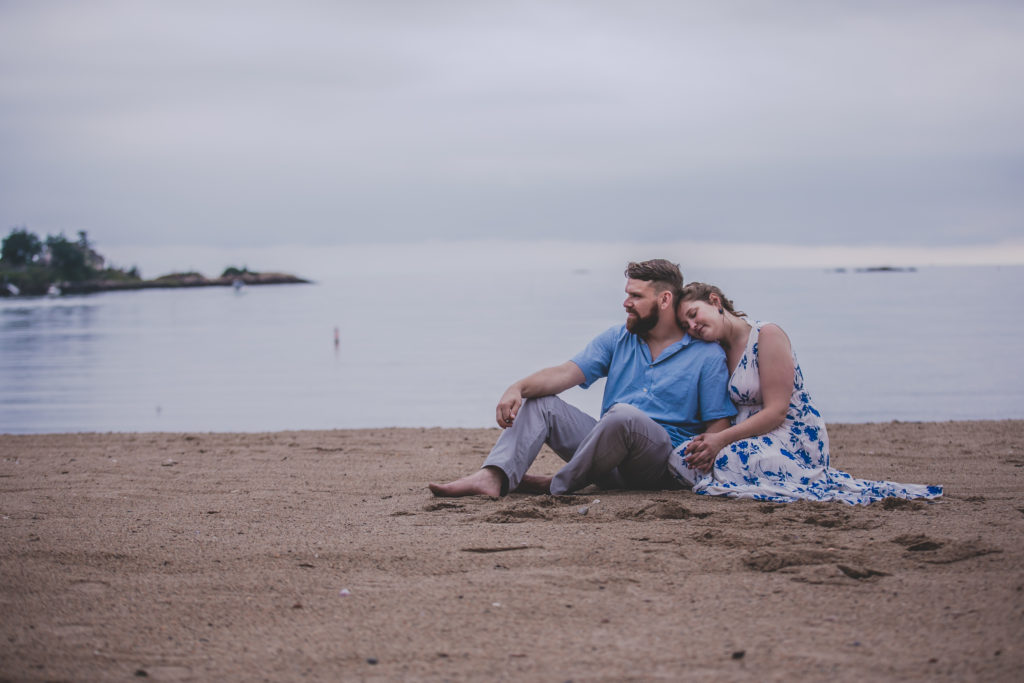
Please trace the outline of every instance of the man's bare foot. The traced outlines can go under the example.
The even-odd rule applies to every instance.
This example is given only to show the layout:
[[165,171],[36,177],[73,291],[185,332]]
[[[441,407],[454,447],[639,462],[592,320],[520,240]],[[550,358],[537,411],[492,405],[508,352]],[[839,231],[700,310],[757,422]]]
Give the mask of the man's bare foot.
[[517,493],[547,494],[550,492],[550,484],[553,477],[525,474],[516,490]]
[[478,471],[447,484],[428,484],[429,488],[434,495],[440,497],[459,497],[477,495],[483,495],[493,497],[500,497],[504,480],[504,474],[500,469],[493,467],[485,467]]

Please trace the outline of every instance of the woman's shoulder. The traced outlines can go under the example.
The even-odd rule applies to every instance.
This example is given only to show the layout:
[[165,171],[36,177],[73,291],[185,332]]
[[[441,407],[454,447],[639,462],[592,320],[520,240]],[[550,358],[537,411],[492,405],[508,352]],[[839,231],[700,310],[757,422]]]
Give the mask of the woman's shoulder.
[[772,322],[759,320],[757,321],[751,321],[751,325],[755,327],[759,330],[759,333],[778,334],[780,333],[785,334],[781,327],[777,324]]
[[791,343],[788,336],[782,328],[775,323],[758,321],[755,326],[758,328],[758,345],[763,348],[767,345],[777,347],[781,346],[787,348],[791,348]]

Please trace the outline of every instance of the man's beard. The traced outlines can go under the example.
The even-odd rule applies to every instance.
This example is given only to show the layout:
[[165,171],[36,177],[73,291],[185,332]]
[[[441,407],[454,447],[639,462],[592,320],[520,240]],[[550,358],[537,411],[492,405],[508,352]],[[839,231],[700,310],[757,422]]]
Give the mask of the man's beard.
[[659,321],[659,310],[656,306],[647,316],[627,317],[626,326],[628,331],[638,336],[643,337],[655,327]]

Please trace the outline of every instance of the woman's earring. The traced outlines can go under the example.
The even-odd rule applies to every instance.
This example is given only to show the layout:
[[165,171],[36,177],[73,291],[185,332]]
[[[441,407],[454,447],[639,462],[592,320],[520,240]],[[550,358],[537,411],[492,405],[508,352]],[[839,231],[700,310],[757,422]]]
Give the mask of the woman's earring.
[[724,311],[722,307],[719,307],[718,309],[718,313],[721,314],[723,314]]

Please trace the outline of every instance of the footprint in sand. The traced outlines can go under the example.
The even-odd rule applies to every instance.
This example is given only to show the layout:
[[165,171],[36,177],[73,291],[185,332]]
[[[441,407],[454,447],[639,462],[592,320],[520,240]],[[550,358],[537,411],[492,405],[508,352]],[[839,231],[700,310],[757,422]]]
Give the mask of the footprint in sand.
[[949,564],[1003,551],[999,548],[987,546],[978,541],[970,541],[968,542],[953,542],[940,549],[932,556],[921,558],[925,561],[934,564]]
[[923,535],[903,535],[891,539],[892,542],[905,547],[908,551],[917,552],[932,551],[941,548],[944,544],[943,542],[931,539]]
[[895,543],[904,546],[908,552],[920,553],[917,559],[933,564],[949,564],[1003,551],[999,548],[986,545],[979,540],[967,541],[950,541],[946,542],[930,538],[923,535],[905,535],[890,539]]
[[694,534],[692,537],[695,542],[706,545],[740,549],[757,548],[761,547],[763,543],[762,539],[751,538],[742,534],[736,535],[717,528],[711,528]]
[[822,585],[851,586],[850,578],[860,582],[866,581],[871,582],[881,577],[889,576],[888,573],[861,566],[821,564],[796,567],[790,567],[786,572],[792,574],[791,578],[793,582]]
[[850,518],[849,514],[841,512],[837,512],[830,514],[825,514],[811,515],[803,519],[803,523],[814,525],[826,528],[843,528],[848,526]]
[[639,520],[662,519],[686,519],[692,517],[699,519],[709,517],[713,513],[695,513],[679,503],[674,501],[658,500],[636,509],[628,509],[617,512],[617,517],[621,519],[635,519]]
[[528,504],[524,505],[517,505],[493,512],[483,517],[483,521],[491,523],[515,523],[538,519],[547,520],[552,518],[551,512],[533,504]]
[[448,501],[442,501],[426,504],[423,509],[429,512],[442,510],[465,511],[466,507],[463,503],[452,502]]
[[786,517],[791,521],[800,521],[805,524],[814,525],[824,528],[842,530],[860,530],[876,528],[881,525],[877,520],[863,514],[863,511],[858,511],[858,515],[841,510],[830,510],[828,511],[815,511],[802,518]]
[[870,579],[875,577],[890,576],[887,573],[865,567],[855,567],[841,564],[836,566],[842,573],[851,578],[861,580]]
[[897,510],[913,511],[925,508],[927,504],[921,501],[889,497],[882,500],[880,504],[883,509],[888,511]]
[[556,502],[561,504],[570,505],[579,505],[588,503],[593,499],[585,496],[563,495],[558,495],[554,496],[550,496],[550,500],[554,503]]
[[744,560],[744,565],[750,569],[763,572],[773,572],[786,567],[823,564],[831,562],[834,558],[827,552],[811,550],[797,550],[786,552],[760,551],[753,552]]

